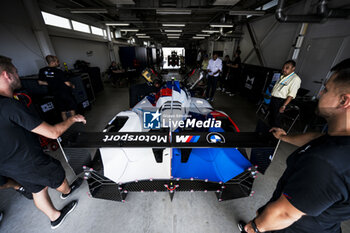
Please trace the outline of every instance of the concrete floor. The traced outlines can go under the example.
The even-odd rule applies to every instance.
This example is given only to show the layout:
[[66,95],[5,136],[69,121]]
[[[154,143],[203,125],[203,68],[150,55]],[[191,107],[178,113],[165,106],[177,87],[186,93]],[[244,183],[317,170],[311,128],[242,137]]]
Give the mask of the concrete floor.
[[[128,193],[126,203],[90,198],[88,194],[88,188],[86,182],[68,200],[60,200],[58,191],[50,190],[49,192],[55,206],[60,209],[71,200],[79,200],[77,208],[70,214],[62,225],[57,230],[51,230],[48,218],[35,207],[32,201],[28,200],[12,190],[0,190],[0,209],[5,215],[0,227],[0,232],[19,233],[53,232],[100,233],[118,232],[137,233],[233,233],[239,233],[236,224],[239,219],[248,220],[253,218],[256,210],[269,199],[280,176],[285,168],[286,157],[296,148],[285,143],[281,143],[275,158],[265,175],[259,175],[252,189],[256,191],[255,196],[228,201],[218,202],[214,193],[194,192],[195,193],[183,192],[177,193],[171,203],[168,193]],[[106,84],[103,92],[98,94],[92,110],[85,115],[88,122],[85,127],[87,131],[101,131],[110,119],[117,113],[128,108],[128,88],[113,88]],[[213,104],[214,108],[224,111],[235,121],[242,131],[254,131],[256,120],[255,111],[257,107],[239,96],[230,97],[217,91]],[[74,179],[72,171],[68,168],[59,152],[54,152],[52,156],[59,158],[65,166],[69,182]],[[350,223],[343,224],[343,232],[350,233]]]

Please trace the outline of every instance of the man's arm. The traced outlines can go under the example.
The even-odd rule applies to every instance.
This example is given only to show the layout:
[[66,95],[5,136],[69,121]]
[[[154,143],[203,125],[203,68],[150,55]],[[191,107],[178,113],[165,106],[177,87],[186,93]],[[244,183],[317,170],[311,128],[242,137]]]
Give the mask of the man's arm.
[[227,66],[234,68],[239,68],[239,65],[237,64],[227,64]]
[[31,131],[31,132],[47,137],[47,138],[56,139],[60,136],[70,127],[75,123],[77,122],[81,122],[85,124],[86,124],[86,122],[85,118],[81,115],[75,115],[60,123],[53,125],[51,125],[45,122],[42,123]]
[[272,132],[275,138],[294,145],[299,147],[304,145],[309,142],[323,135],[324,135],[324,133],[314,132],[310,132],[302,134],[292,135],[287,135],[287,134],[283,129],[274,127],[270,129],[270,132]]
[[48,85],[48,83],[46,81],[38,80],[38,84],[41,85]]
[[75,85],[69,81],[66,81],[64,82],[66,86],[67,84],[68,87],[75,88]]
[[280,107],[279,112],[282,113],[285,111],[286,107],[293,99],[293,97],[292,96],[288,96],[283,105]]
[[[284,229],[291,225],[298,220],[305,214],[293,206],[287,199],[283,194],[279,199],[267,205],[262,214],[258,216],[255,220],[256,228],[261,232]],[[253,233],[255,232],[252,226],[250,221],[245,227],[245,231],[248,233]]]

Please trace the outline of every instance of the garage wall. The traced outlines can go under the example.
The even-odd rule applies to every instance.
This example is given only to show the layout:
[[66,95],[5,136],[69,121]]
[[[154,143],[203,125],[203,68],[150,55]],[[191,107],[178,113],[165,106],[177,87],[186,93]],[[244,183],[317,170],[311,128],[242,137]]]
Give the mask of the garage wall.
[[54,36],[50,36],[51,41],[54,48],[57,54],[56,54],[62,63],[65,62],[67,63],[69,69],[73,68],[73,66],[76,60],[83,60],[90,63],[90,66],[93,67],[97,66],[101,68],[101,72],[105,71],[108,67],[110,63],[107,43],[88,40],[77,39],[73,38],[69,38]]
[[330,77],[331,73],[329,72],[330,68],[343,60],[350,57],[350,20],[339,20],[332,19],[323,24],[309,24],[308,32],[301,49],[298,61],[297,72],[299,73],[303,80],[302,86],[307,89],[311,90],[311,94],[317,94],[320,88],[319,84],[313,83],[315,82],[324,80]]
[[[1,33],[0,40],[0,54],[12,58],[15,65],[18,69],[20,76],[33,75],[38,74],[39,69],[47,65],[32,29],[31,21],[21,0],[12,0],[2,4],[2,12],[0,15],[0,29]],[[90,35],[63,29],[48,26],[49,35],[56,54],[62,62],[67,62],[69,68],[72,68],[76,60],[84,60],[91,63],[90,65],[100,67],[101,72],[105,71],[108,67],[110,63],[107,40],[94,35]],[[118,46],[114,45],[117,57],[117,62],[119,59],[118,52]],[[88,51],[93,53],[87,54]]]
[[1,34],[0,39],[0,55],[3,55],[12,58],[15,65],[18,69],[19,75],[21,76],[37,74],[41,67],[45,66],[45,61],[41,53],[40,48],[36,40],[36,38],[32,30],[29,17],[24,9],[23,3],[19,0],[3,1],[0,16],[0,30]]
[[[285,61],[289,59],[290,54],[297,35],[300,29],[301,24],[295,23],[280,23],[276,20],[274,15],[270,13],[270,15],[258,18],[249,23],[256,42],[260,48],[260,52],[263,60],[264,66],[279,69]],[[261,65],[256,54],[253,50],[253,44],[246,24],[243,28],[244,35],[241,41],[240,46],[242,52],[241,57],[245,63],[256,65]],[[301,14],[304,9],[304,3],[295,5],[286,11],[289,14]]]
[[[331,67],[346,58],[350,57],[350,19],[328,19],[325,23],[309,24],[305,37],[297,62],[296,71],[302,79],[302,87],[310,90],[311,95],[318,94],[321,84],[314,83],[327,78],[331,75],[329,71]],[[264,66],[273,68],[280,69],[284,62],[292,57],[294,43],[301,27],[301,23],[280,23],[276,20],[274,14],[257,19],[250,23],[252,30],[260,49]],[[259,61],[255,52],[251,53],[253,45],[248,32],[247,25],[243,29],[244,35],[240,43],[242,61],[249,64],[260,65]],[[286,10],[287,14],[303,14],[305,6],[304,5],[306,1],[303,1]],[[333,0],[331,7],[337,7],[342,6],[342,2],[338,0]]]

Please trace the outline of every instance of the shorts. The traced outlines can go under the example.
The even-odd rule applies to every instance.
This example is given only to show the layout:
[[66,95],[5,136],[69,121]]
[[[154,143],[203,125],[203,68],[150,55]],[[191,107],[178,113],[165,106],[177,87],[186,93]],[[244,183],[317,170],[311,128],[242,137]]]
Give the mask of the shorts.
[[55,106],[60,112],[67,111],[75,110],[77,109],[77,105],[74,96],[69,92],[65,92],[58,94],[54,95]]
[[31,166],[23,168],[22,172],[19,173],[14,171],[13,174],[7,174],[5,175],[13,179],[25,188],[29,192],[33,193],[37,193],[44,189],[45,187],[49,187],[54,189],[58,188],[62,184],[65,179],[65,172],[60,162],[48,155],[44,154],[33,159]]

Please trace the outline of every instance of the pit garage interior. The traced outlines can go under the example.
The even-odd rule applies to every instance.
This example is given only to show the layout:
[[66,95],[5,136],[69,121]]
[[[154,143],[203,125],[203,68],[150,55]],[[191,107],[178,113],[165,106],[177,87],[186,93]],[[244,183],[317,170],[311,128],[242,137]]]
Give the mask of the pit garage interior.
[[[39,69],[46,66],[45,57],[50,54],[58,55],[62,68],[76,85],[78,112],[86,117],[87,125],[75,124],[80,132],[102,132],[117,113],[132,109],[147,93],[139,94],[140,88],[151,85],[147,76],[164,81],[181,81],[197,79],[201,76],[201,62],[206,54],[211,58],[215,52],[222,61],[227,54],[232,61],[235,51],[240,51],[241,68],[237,78],[235,93],[227,93],[217,89],[210,103],[214,109],[225,112],[235,123],[241,132],[254,132],[258,121],[264,121],[268,118],[264,101],[269,84],[275,75],[280,73],[285,61],[292,59],[296,61],[296,72],[302,80],[298,95],[292,102],[293,110],[283,118],[285,129],[295,133],[326,130],[325,121],[317,117],[313,111],[323,84],[331,75],[330,68],[350,56],[350,1],[330,0],[153,0],[6,0],[1,2],[2,8],[0,16],[0,55],[12,58],[20,76],[24,101],[31,99],[31,105],[45,121],[54,124],[60,121],[60,116],[48,91],[37,83]],[[217,199],[214,192],[197,191],[177,192],[171,199],[168,192],[129,192],[123,202],[94,197],[86,180],[69,198],[79,202],[76,208],[55,232],[124,232],[219,233],[240,232],[237,227],[238,220],[250,221],[255,215],[255,211],[269,200],[278,180],[286,167],[286,158],[297,148],[281,141],[269,167],[264,174],[257,174],[251,191],[246,197],[224,200]],[[12,189],[0,190],[0,212],[4,213],[0,226],[0,232],[19,233],[52,232],[48,218],[36,208],[32,200],[27,199]],[[77,175],[69,165],[56,141],[42,139],[41,144],[48,154],[61,161],[69,181],[73,181]],[[113,60],[124,70],[117,83],[112,82],[108,68]],[[56,208],[61,209],[70,200],[61,200],[57,191],[49,188],[49,193]],[[197,92],[191,93],[198,98],[205,99],[205,86]],[[342,232],[350,233],[350,221],[342,222]],[[252,150],[246,149],[248,158]],[[135,85],[140,85],[136,92]]]

